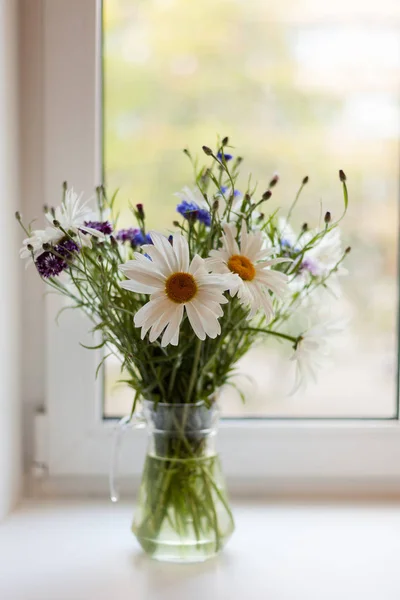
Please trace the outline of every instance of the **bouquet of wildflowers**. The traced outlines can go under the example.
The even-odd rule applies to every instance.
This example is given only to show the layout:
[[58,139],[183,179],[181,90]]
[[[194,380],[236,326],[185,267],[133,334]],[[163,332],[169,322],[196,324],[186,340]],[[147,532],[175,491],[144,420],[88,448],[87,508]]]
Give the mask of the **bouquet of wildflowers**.
[[[71,306],[83,310],[93,322],[93,330],[102,333],[101,347],[118,357],[133,395],[133,413],[139,400],[146,401],[158,430],[173,433],[156,440],[154,455],[163,458],[163,463],[149,462],[145,468],[144,491],[148,507],[140,521],[142,546],[153,553],[164,522],[169,521],[175,532],[186,531],[188,513],[198,541],[205,530],[213,530],[213,543],[221,542],[219,516],[209,507],[218,500],[228,509],[226,499],[215,482],[214,463],[204,463],[197,478],[188,476],[186,461],[205,456],[205,437],[187,430],[190,410],[182,411],[181,406],[203,406],[212,410],[219,389],[232,381],[238,360],[261,338],[273,336],[291,345],[297,367],[295,388],[299,388],[327,354],[327,337],[338,328],[329,318],[301,330],[294,314],[314,311],[319,290],[329,288],[335,293],[338,278],[344,271],[342,263],[350,249],[342,250],[338,225],[347,208],[346,176],[339,171],[344,197],[344,212],[337,221],[327,212],[318,228],[311,230],[305,225],[295,233],[290,223],[292,212],[308,179],[304,178],[288,214],[268,213],[268,201],[279,178],[275,175],[262,195],[250,187],[240,193],[236,186],[242,160],[229,154],[228,139],[224,138],[215,151],[203,146],[208,164],[200,168],[187,149],[185,153],[193,163],[196,185],[179,193],[177,211],[180,216],[169,233],[148,230],[144,207],[138,203],[132,210],[134,221],[131,228],[119,229],[114,211],[115,195],[109,199],[103,186],[97,189],[97,212],[93,214],[88,203],[64,184],[61,206],[46,209],[47,227],[41,230],[27,229],[20,256],[34,264],[40,277],[55,290],[68,298]],[[172,422],[165,428],[166,417],[165,405],[176,406]],[[200,425],[206,430],[210,412],[203,410]],[[176,441],[178,431],[185,435]],[[177,518],[184,513],[186,520]]]

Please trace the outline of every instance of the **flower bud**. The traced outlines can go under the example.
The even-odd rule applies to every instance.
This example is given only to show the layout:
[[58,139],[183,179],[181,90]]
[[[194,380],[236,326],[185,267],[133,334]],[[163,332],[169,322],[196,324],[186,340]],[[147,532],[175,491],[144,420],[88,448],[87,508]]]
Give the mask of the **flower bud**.
[[30,244],[27,245],[27,250],[31,252],[33,251],[33,246]]
[[262,196],[262,200],[267,200],[272,196],[272,192],[269,190],[267,190]]
[[238,156],[235,161],[236,162],[236,166],[239,166],[243,160],[243,157],[239,156]]
[[18,210],[17,212],[16,210],[15,215],[16,220],[21,221],[21,216]]
[[168,236],[168,240],[171,245],[173,245],[173,235],[171,234]]
[[188,149],[186,148],[183,149],[184,154],[188,156],[190,159],[191,157],[191,155]]
[[42,248],[44,248],[42,249],[46,251],[50,250],[51,246],[49,243],[43,243]]
[[308,225],[305,221],[305,223],[303,223],[302,227],[302,231],[303,233],[307,231],[308,231]]
[[339,178],[341,182],[345,182],[347,178],[346,177],[346,176],[343,170],[340,169],[339,172]]
[[305,176],[302,181],[302,185],[306,185],[307,184],[309,180],[309,176]]
[[62,183],[62,187],[64,194],[67,191],[68,187],[67,181],[65,181]]
[[137,213],[137,215],[139,219],[143,219],[145,218],[145,214],[143,208],[143,204],[140,203],[136,205]]
[[47,204],[44,204],[43,207],[43,211],[46,215],[49,211],[49,208]]
[[173,226],[176,227],[180,227],[180,223],[177,221],[173,221]]
[[103,262],[103,257],[100,253],[97,257],[97,259],[100,263]]
[[345,254],[349,254],[351,252],[351,248],[350,246],[346,248],[345,253]]
[[257,222],[258,224],[262,222],[263,221],[265,216],[264,213],[260,213],[258,217],[257,218]]
[[58,220],[54,219],[53,222],[54,227],[59,228],[60,228],[60,222]]
[[212,207],[213,211],[217,211],[219,207],[219,202],[217,198],[213,203]]
[[331,221],[331,214],[328,210],[325,215],[324,220],[325,224],[329,224]]
[[205,154],[209,156],[213,154],[212,150],[208,147],[204,145],[203,144],[202,148]]
[[279,178],[278,174],[275,174],[271,180],[269,184],[269,187],[272,188],[278,183],[279,179]]
[[111,246],[115,247],[118,246],[118,243],[114,236],[113,237],[111,234],[110,239]]
[[228,144],[229,140],[230,139],[226,136],[225,136],[222,141],[222,146],[226,146]]

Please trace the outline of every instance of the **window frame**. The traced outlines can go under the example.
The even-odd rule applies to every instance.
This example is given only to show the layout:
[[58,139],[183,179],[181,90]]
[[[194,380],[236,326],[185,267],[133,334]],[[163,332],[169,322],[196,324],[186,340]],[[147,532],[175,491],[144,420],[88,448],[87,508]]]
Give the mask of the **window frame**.
[[[398,419],[247,419],[222,420],[218,443],[226,473],[233,489],[245,494],[292,490],[322,491],[326,490],[376,492],[400,491],[400,425]],[[100,0],[43,0],[43,67],[44,71],[43,152],[44,201],[51,206],[60,195],[60,183],[65,179],[78,190],[91,191],[102,179],[101,133],[102,129],[101,102],[101,20],[102,4]],[[98,352],[85,350],[78,342],[91,344],[89,320],[77,311],[64,311],[57,325],[55,318],[63,303],[61,298],[51,294],[46,296],[46,427],[40,430],[38,445],[46,448],[44,457],[50,479],[64,489],[68,477],[78,477],[84,489],[90,487],[88,476],[104,478],[108,471],[112,452],[115,421],[103,419],[101,404],[98,400],[101,389],[101,377],[95,382],[94,374],[100,358]],[[138,480],[142,468],[146,439],[146,432],[132,429],[126,434],[120,459],[119,474]]]

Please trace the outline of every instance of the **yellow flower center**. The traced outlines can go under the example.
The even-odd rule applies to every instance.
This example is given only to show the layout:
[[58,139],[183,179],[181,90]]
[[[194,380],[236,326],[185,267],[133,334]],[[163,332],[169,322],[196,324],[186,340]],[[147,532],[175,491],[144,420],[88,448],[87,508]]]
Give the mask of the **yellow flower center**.
[[249,281],[253,280],[256,274],[255,268],[253,264],[247,257],[240,255],[232,255],[229,260],[227,264],[230,270],[235,273],[239,275],[242,280]]
[[197,286],[193,276],[189,273],[179,272],[171,275],[166,281],[165,288],[166,293],[169,299],[177,303],[184,303],[189,301],[197,294]]

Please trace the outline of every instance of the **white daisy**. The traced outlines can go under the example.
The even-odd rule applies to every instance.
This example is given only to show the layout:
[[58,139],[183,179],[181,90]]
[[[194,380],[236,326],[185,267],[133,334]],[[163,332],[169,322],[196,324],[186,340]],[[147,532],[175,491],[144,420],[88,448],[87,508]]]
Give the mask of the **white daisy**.
[[229,302],[223,293],[231,285],[230,278],[209,274],[206,269],[204,260],[196,255],[190,263],[189,250],[187,240],[178,233],[173,234],[172,246],[165,236],[155,232],[149,232],[154,245],[142,245],[143,251],[150,256],[150,259],[140,253],[134,253],[135,259],[130,261],[119,267],[130,280],[120,283],[123,288],[138,293],[151,294],[150,301],[135,314],[134,321],[135,325],[142,328],[141,333],[142,340],[149,330],[149,341],[153,342],[163,333],[161,343],[162,347],[178,344],[180,325],[185,311],[196,336],[203,341],[207,336],[214,338],[222,332],[218,318],[224,314],[220,305]]
[[[34,259],[38,258],[44,251],[43,248],[43,244],[48,243],[56,243],[65,235],[59,230],[53,227],[48,227],[44,230],[34,230],[29,238],[24,239],[22,248],[20,250],[20,259],[28,259],[27,266],[32,262],[32,254]],[[32,247],[32,250],[28,249],[28,245]]]
[[270,291],[278,296],[282,296],[286,288],[287,276],[283,273],[271,270],[270,267],[281,262],[287,262],[291,259],[283,258],[267,259],[272,255],[272,250],[265,247],[265,242],[263,232],[248,233],[246,225],[242,220],[240,240],[240,247],[236,240],[237,234],[237,226],[231,223],[223,224],[222,249],[212,250],[206,262],[210,270],[215,273],[226,274],[232,273],[236,274],[235,283],[230,287],[231,295],[238,294],[241,304],[250,308],[248,318],[252,318],[260,308],[264,311],[268,322],[273,315],[273,306]]
[[300,338],[291,360],[296,362],[295,384],[291,393],[293,394],[301,388],[305,388],[308,381],[311,379],[316,382],[317,376],[317,372],[327,364],[331,350],[331,337],[339,333],[345,329],[346,324],[344,319],[332,318],[333,319],[318,323],[309,328]]
[[[82,194],[78,196],[72,188],[66,191],[65,198],[61,206],[56,208],[54,217],[51,213],[45,214],[50,223],[53,224],[54,220],[59,221],[61,228],[65,231],[72,232],[79,236],[81,244],[84,246],[91,247],[91,243],[90,234],[101,239],[105,238],[104,234],[95,229],[86,226],[85,221],[92,220],[93,211],[88,205],[91,199],[82,202]],[[85,233],[90,235],[84,235],[83,232]]]

